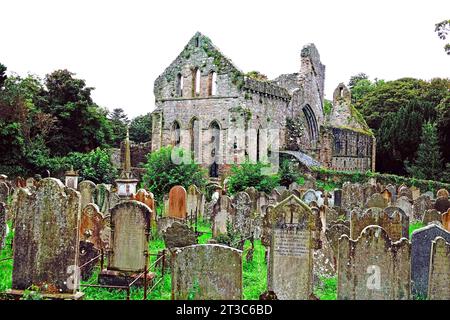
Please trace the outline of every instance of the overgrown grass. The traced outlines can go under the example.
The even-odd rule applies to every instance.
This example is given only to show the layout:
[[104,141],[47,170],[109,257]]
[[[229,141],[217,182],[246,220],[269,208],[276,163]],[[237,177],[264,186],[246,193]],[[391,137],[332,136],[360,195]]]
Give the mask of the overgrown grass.
[[246,241],[244,246],[243,259],[243,294],[244,300],[258,300],[260,295],[266,290],[267,286],[267,267],[265,259],[265,247],[262,245],[260,240],[254,241],[254,246],[253,261],[247,262],[246,259],[246,253],[251,247],[250,241]]
[[11,226],[11,223],[8,223],[9,228],[10,232],[5,240],[5,246],[0,251],[0,292],[4,291],[11,288],[12,284],[12,279],[13,261],[12,259],[4,260],[2,259],[12,258],[13,253],[11,245],[14,237]]
[[419,221],[417,221],[415,222],[410,224],[409,227],[409,236],[410,240],[413,232],[414,231],[421,228],[425,226],[426,225]]

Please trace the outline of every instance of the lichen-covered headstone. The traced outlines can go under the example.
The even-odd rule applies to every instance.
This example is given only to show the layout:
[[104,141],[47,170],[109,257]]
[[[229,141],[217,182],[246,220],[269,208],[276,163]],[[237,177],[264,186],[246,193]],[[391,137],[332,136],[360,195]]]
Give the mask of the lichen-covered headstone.
[[431,254],[430,267],[429,272],[428,295],[428,300],[450,300],[450,243],[441,237],[437,237],[432,243]]
[[180,186],[175,186],[170,189],[169,194],[168,212],[168,216],[177,218],[186,219],[187,215],[187,193],[184,187]]
[[411,186],[410,188],[412,196],[412,200],[415,201],[419,196],[420,198],[421,192],[422,191],[418,188],[414,186]]
[[270,256],[268,268],[268,290],[275,292],[279,300],[307,300],[312,293],[313,271],[313,253],[315,241],[313,233],[317,231],[320,232],[320,217],[315,217],[308,205],[293,195],[292,195],[270,210],[270,220],[272,230],[270,248]]
[[425,211],[422,219],[422,223],[425,225],[429,225],[427,224],[434,222],[438,222],[440,225],[442,222],[442,214],[438,211],[435,209],[432,209]]
[[100,212],[98,206],[92,203],[88,203],[82,211],[81,215],[80,232],[80,241],[88,242],[93,243],[94,247],[98,249],[103,249],[102,233],[104,228],[104,217]]
[[374,193],[368,197],[366,202],[365,204],[365,208],[370,208],[374,207],[379,208],[385,208],[389,205],[388,204],[383,196],[379,193]]
[[422,221],[423,215],[427,210],[432,209],[434,208],[433,204],[429,196],[422,194],[421,196],[416,199],[413,203],[413,212],[412,219],[416,221]]
[[172,262],[171,266],[172,274],[172,299],[179,300],[238,300],[242,299],[242,251],[226,246],[215,244],[199,244],[176,249],[172,255]]
[[364,205],[364,195],[363,191],[362,186],[358,183],[353,184],[349,182],[345,182],[343,185],[342,190],[342,207],[346,212],[350,212],[351,211],[356,207],[363,207]]
[[245,192],[238,192],[234,197],[232,201],[232,205],[234,209],[233,226],[234,230],[237,231],[241,238],[246,238],[252,235],[253,230],[252,207],[252,202],[250,196]]
[[192,218],[193,219],[196,215],[198,219],[200,215],[201,195],[201,193],[198,188],[194,185],[190,185],[188,188],[187,193],[187,211],[188,217]]
[[[395,202],[394,197],[391,191],[388,190],[390,189],[384,189],[381,193],[381,194],[385,201],[388,205],[388,206]],[[395,199],[397,198],[396,196]]]
[[309,189],[303,195],[303,199],[302,197],[303,202],[304,202],[309,205],[312,201],[313,201],[317,202],[318,198],[315,190]]
[[362,231],[368,226],[373,225],[381,226],[392,240],[396,241],[403,237],[408,238],[409,219],[403,211],[399,208],[393,207],[389,207],[385,209],[377,208],[369,208],[362,212],[352,211],[350,229],[350,239],[357,239]]
[[435,224],[431,224],[427,226],[416,230],[412,233],[411,240],[411,270],[412,292],[415,297],[422,299],[427,297],[430,261],[432,241],[434,241],[436,237],[441,237],[445,239],[445,241],[450,242],[450,233],[441,227]]
[[14,258],[12,281],[12,288],[18,290],[26,290],[32,285],[39,287],[43,293],[58,294],[66,294],[75,295],[78,279],[76,271],[79,265],[78,256],[80,213],[80,194],[73,189],[65,187],[60,180],[52,178],[46,178],[39,181],[34,190],[19,189],[17,196],[17,203],[14,207],[16,211],[15,215]]
[[389,184],[384,188],[390,193],[389,196],[392,202],[395,202],[397,198],[397,189],[395,185]]
[[135,200],[145,204],[146,205],[152,210],[152,215],[151,220],[154,221],[156,220],[155,202],[153,193],[146,191],[148,190],[143,189],[139,189],[135,195],[134,193],[131,197],[132,200]]
[[197,237],[194,231],[185,224],[178,222],[174,222],[171,226],[167,228],[163,234],[163,238],[165,243],[166,248],[172,249],[178,247],[184,247],[192,245],[197,244]]
[[438,197],[435,202],[434,207],[437,210],[442,213],[446,212],[450,207],[450,201],[448,198],[442,197]]
[[253,213],[257,211],[257,200],[259,196],[259,192],[254,187],[250,187],[245,190],[245,192],[248,194],[250,198],[251,208],[251,212]]
[[407,216],[408,216],[410,220],[412,220],[413,210],[413,206],[411,202],[407,197],[403,196],[399,197],[398,197],[393,206],[397,207],[402,209]]
[[404,185],[403,185],[399,187],[398,192],[398,198],[404,196],[408,198],[411,202],[413,199],[413,197],[411,189]]
[[212,228],[212,233],[214,238],[221,234],[227,234],[228,228],[227,230],[227,225],[232,223],[232,202],[230,198],[225,195],[221,195],[218,201],[218,206],[217,210],[212,218],[213,219]]
[[82,210],[90,203],[95,203],[95,199],[94,197],[96,189],[96,186],[94,182],[87,180],[83,180],[85,181],[80,182],[78,186],[81,196],[81,210]]
[[327,240],[331,247],[333,252],[334,258],[334,263],[337,267],[338,250],[339,238],[344,234],[348,236],[350,235],[350,228],[344,224],[340,223],[337,223],[330,225],[330,227],[326,229],[325,233]]
[[376,187],[377,186],[369,183],[364,183],[362,187],[363,188],[364,200],[365,204],[375,193],[377,193]]
[[157,229],[158,235],[162,237],[165,231],[175,223],[175,222],[184,223],[184,221],[183,219],[168,217],[159,217],[157,220]]
[[404,238],[397,242],[392,242],[385,230],[379,226],[372,225],[365,228],[358,239],[352,241],[348,236],[344,235],[339,239],[338,260],[338,286],[337,290],[338,300],[408,300],[410,295],[410,244],[408,240]]
[[279,202],[281,201],[281,194],[275,189],[274,188],[269,196],[269,204],[274,205]]

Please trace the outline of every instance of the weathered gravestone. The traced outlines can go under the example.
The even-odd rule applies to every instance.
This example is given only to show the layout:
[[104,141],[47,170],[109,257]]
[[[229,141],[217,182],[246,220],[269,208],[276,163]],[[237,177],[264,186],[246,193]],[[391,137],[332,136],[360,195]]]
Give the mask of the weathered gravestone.
[[168,216],[177,218],[186,219],[187,215],[187,193],[184,187],[180,186],[175,186],[170,189],[169,193]]
[[447,230],[448,231],[450,231],[450,208],[447,212],[442,215],[442,222],[443,228]]
[[449,192],[445,189],[439,189],[436,194],[436,195],[439,199],[439,197],[449,198]]
[[365,208],[370,208],[374,207],[379,208],[385,208],[389,205],[388,204],[383,196],[379,193],[374,193],[368,197],[366,202],[365,204]]
[[312,201],[316,202],[317,204],[318,198],[315,190],[309,189],[303,195],[303,199],[302,197],[303,202],[309,205]]
[[399,187],[398,192],[398,198],[404,196],[408,198],[411,202],[413,199],[413,197],[411,189],[406,186],[407,185],[403,185]]
[[441,237],[437,237],[432,243],[429,275],[428,294],[428,299],[433,300],[450,300],[450,243]]
[[402,197],[398,197],[396,201],[394,202],[394,206],[402,209],[404,212],[409,218],[411,220],[413,219],[412,214],[413,216],[413,206],[408,198],[404,196],[400,196]]
[[404,212],[399,208],[393,207],[389,207],[385,209],[377,208],[371,208],[367,209],[361,213],[354,210],[351,214],[350,233],[350,239],[357,239],[362,231],[368,226],[373,225],[381,226],[392,240],[395,241],[403,237],[408,238],[409,219]]
[[450,201],[448,198],[442,197],[438,197],[435,202],[434,207],[437,210],[442,213],[446,212],[450,207]]
[[159,217],[157,220],[157,231],[159,236],[162,237],[165,231],[175,223],[175,222],[184,223],[184,221],[183,219],[168,217]]
[[372,225],[365,228],[358,239],[352,241],[347,235],[343,235],[339,240],[338,259],[338,300],[408,300],[410,295],[410,244],[408,240],[404,238],[397,242],[392,242],[385,230],[379,226]]
[[442,214],[438,211],[435,209],[432,209],[425,211],[422,219],[422,223],[425,225],[429,225],[427,224],[434,222],[438,222],[440,225],[442,222]]
[[233,226],[234,230],[238,232],[242,239],[246,238],[251,236],[253,232],[252,205],[250,197],[246,192],[238,192],[234,197],[232,201],[232,205],[234,209]]
[[79,265],[78,252],[80,216],[80,194],[73,189],[65,187],[60,180],[52,178],[46,178],[38,182],[35,189],[31,190],[25,189],[19,189],[17,196],[17,203],[14,207],[16,211],[15,213],[14,260],[12,279],[12,294],[28,289],[31,285],[35,285],[45,294],[76,299],[82,297],[81,293],[77,292],[78,277],[76,272]]
[[298,198],[292,195],[273,208],[270,212],[270,219],[272,232],[271,237],[268,271],[268,290],[275,292],[279,300],[308,300],[312,294],[313,288],[312,284],[313,280],[313,251],[315,248],[314,232],[320,232],[320,217],[314,215],[309,206]]
[[81,196],[81,210],[82,210],[90,203],[95,203],[95,197],[94,199],[96,188],[96,186],[94,182],[88,180],[83,180],[85,181],[80,182],[78,186]]
[[[384,198],[386,203],[389,205],[391,205],[394,201],[395,203],[394,197],[392,193],[392,192],[387,189],[384,189],[381,193],[382,197]],[[395,198],[396,200],[396,197]]]
[[411,240],[411,270],[412,294],[417,298],[423,299],[427,297],[430,261],[432,241],[434,241],[436,237],[442,237],[448,242],[450,242],[450,233],[441,227],[435,224],[431,224],[427,226],[416,230],[412,233]]
[[116,192],[111,192],[110,190],[110,186],[109,186],[105,184],[98,184],[96,187],[95,193],[96,197],[95,202],[98,206],[101,213],[102,212],[105,217],[110,215],[109,214],[109,210],[120,202],[120,199]]
[[[108,256],[108,262],[107,269],[101,272],[98,279],[100,284],[115,285],[127,285],[135,279],[147,266],[149,237],[150,233],[150,227],[151,211],[149,207],[135,200],[127,200],[118,204],[111,209],[110,226],[111,224],[111,249]],[[144,278],[137,280],[136,285],[143,285]],[[153,274],[148,274],[148,279],[152,278]]]
[[334,206],[339,207],[343,206],[342,205],[342,189],[335,189],[333,193],[334,193]]
[[423,194],[419,197],[413,202],[413,215],[412,219],[416,221],[422,221],[423,216],[424,212],[430,209],[434,208],[433,204],[429,196]]
[[363,188],[364,200],[365,204],[375,193],[379,194],[376,189],[376,185],[375,185],[368,183],[364,183],[362,187]]
[[6,207],[5,203],[1,202],[0,203],[0,250],[4,248],[5,243],[7,226],[6,217]]
[[0,182],[0,202],[8,203],[7,202],[10,192],[10,189],[7,183],[5,182]]
[[431,199],[435,199],[434,193],[432,191],[428,191],[424,193],[422,194],[426,196],[427,196]]
[[362,186],[358,183],[353,184],[349,182],[345,182],[343,185],[342,190],[342,207],[346,212],[350,212],[352,210],[356,207],[363,207],[364,205],[364,195],[363,193]]
[[227,195],[223,195],[219,198],[218,203],[219,205],[213,217],[212,230],[213,236],[214,238],[221,234],[227,234],[228,227],[227,225],[232,223],[232,201]]
[[242,251],[226,246],[215,244],[204,244],[200,245],[194,245],[176,249],[172,255],[172,262],[171,266],[172,274],[172,299],[179,300],[238,300],[242,299]]
[[93,243],[94,247],[98,249],[104,248],[102,238],[102,232],[104,228],[104,217],[100,212],[98,206],[92,203],[88,203],[82,211],[81,215],[80,232],[80,241],[88,242]]
[[131,197],[132,200],[135,200],[145,204],[146,205],[151,209],[152,213],[151,219],[152,221],[156,221],[156,219],[155,202],[153,193],[149,192],[146,191],[148,190],[143,189],[139,189],[135,195],[134,193]]
[[259,196],[259,192],[253,187],[250,187],[245,190],[245,192],[249,195],[251,206],[251,212],[253,213],[257,211],[257,200]]
[[171,249],[179,247],[184,247],[192,245],[197,244],[197,237],[194,231],[185,224],[178,222],[174,222],[171,226],[167,228],[163,235],[164,240],[166,248]]
[[26,187],[29,188],[34,188],[36,184],[36,182],[34,178],[30,177],[31,178],[27,178],[26,181]]
[[348,236],[350,235],[350,229],[347,225],[340,223],[335,223],[330,226],[330,227],[326,229],[325,233],[327,240],[331,247],[333,252],[333,255],[334,265],[337,266],[338,250],[339,238],[344,234]]
[[190,218],[194,219],[195,217],[199,218],[201,213],[200,210],[202,194],[199,190],[196,185],[191,185],[188,187],[187,194],[187,213]]
[[269,204],[274,205],[279,202],[281,201],[281,194],[275,189],[273,189],[269,197]]
[[389,199],[393,202],[395,202],[397,198],[397,191],[396,186],[392,185],[393,184],[388,184],[385,188],[389,193],[390,194],[386,194],[386,198],[389,197]]
[[418,198],[419,198],[421,194],[421,190],[418,188],[414,186],[410,187],[410,188],[412,196],[412,200],[414,201]]

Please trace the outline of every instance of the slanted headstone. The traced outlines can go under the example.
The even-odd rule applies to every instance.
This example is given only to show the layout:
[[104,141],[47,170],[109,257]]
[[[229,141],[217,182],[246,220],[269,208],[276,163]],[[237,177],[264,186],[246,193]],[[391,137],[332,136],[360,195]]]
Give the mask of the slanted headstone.
[[449,192],[445,189],[439,189],[436,194],[437,198],[442,197],[447,198],[448,200],[449,196]]
[[1,202],[0,203],[0,250],[4,248],[5,243],[7,227],[6,214],[6,207],[5,203]]
[[428,294],[428,300],[450,300],[450,243],[441,237],[437,237],[432,243],[429,275]]
[[337,296],[338,300],[408,300],[410,295],[410,244],[408,240],[404,238],[397,242],[392,242],[385,230],[379,226],[372,225],[365,228],[356,240],[351,240],[347,235],[343,235],[339,240],[338,259],[338,275]]
[[197,237],[194,231],[185,224],[178,222],[174,222],[171,226],[167,228],[163,235],[164,240],[166,248],[171,249],[179,247],[184,247],[192,245],[197,244]]
[[7,202],[10,192],[10,189],[7,183],[5,182],[0,182],[0,202],[8,203]]
[[[98,279],[100,284],[115,285],[127,285],[134,280],[138,275],[144,271],[146,264],[150,231],[150,225],[151,211],[149,207],[135,200],[125,200],[111,209],[110,226],[111,224],[111,251],[109,252],[107,269],[101,272]],[[137,280],[136,285],[142,285],[144,278]],[[151,274],[147,276],[151,277]]]
[[431,250],[432,244],[436,237],[441,237],[445,239],[445,241],[450,242],[450,233],[441,227],[435,224],[431,224],[427,226],[416,230],[412,233],[411,240],[411,271],[412,293],[416,298],[422,299],[427,298]]
[[95,197],[94,199],[96,188],[96,186],[94,182],[87,180],[83,180],[85,181],[80,182],[78,186],[81,196],[81,210],[82,210],[90,203],[95,203]]
[[177,218],[186,219],[187,215],[187,193],[184,187],[180,186],[175,186],[170,189],[169,196],[169,203],[168,216]]
[[427,224],[434,222],[438,222],[440,225],[442,222],[442,214],[438,211],[435,209],[425,210],[422,220],[422,223],[425,225],[429,225]]
[[199,244],[176,249],[173,254],[171,267],[172,273],[172,299],[177,300],[242,300],[242,251],[226,246],[215,244]]
[[435,202],[434,207],[437,210],[442,213],[446,212],[450,207],[450,201],[448,198],[442,197],[438,197]]
[[80,217],[80,194],[73,189],[65,187],[60,180],[52,178],[46,178],[37,183],[36,188],[30,189],[19,189],[15,209],[14,260],[12,279],[12,294],[17,290],[27,290],[31,285],[35,285],[45,294],[55,294],[69,298],[78,298],[83,295],[76,291],[79,280],[76,271],[79,265],[78,260],[79,231]]
[[432,209],[434,208],[433,204],[429,196],[423,194],[419,197],[413,202],[413,215],[412,219],[416,221],[422,221],[423,215],[427,210]]
[[163,235],[169,227],[171,227],[175,222],[184,223],[184,221],[183,219],[168,217],[159,217],[157,220],[157,228],[158,234],[161,238]]
[[279,300],[307,300],[312,293],[313,263],[313,251],[315,247],[315,243],[313,237],[313,233],[320,230],[320,218],[314,216],[307,204],[303,202],[298,198],[292,195],[280,203],[270,211],[270,218],[272,230],[268,276],[268,290],[275,292]]
[[88,242],[93,243],[94,247],[98,249],[102,249],[103,247],[102,235],[101,235],[104,228],[104,217],[100,212],[98,206],[92,203],[90,203],[83,209],[81,215],[80,232],[80,241]]
[[383,196],[379,193],[375,193],[371,195],[370,195],[366,202],[365,207],[366,208],[370,208],[374,207],[379,208],[385,208],[389,205],[388,204]]
[[233,226],[234,230],[238,232],[242,239],[246,238],[251,236],[253,231],[252,211],[252,202],[250,196],[245,192],[238,192],[234,197],[232,201],[232,205],[234,209],[234,213]]

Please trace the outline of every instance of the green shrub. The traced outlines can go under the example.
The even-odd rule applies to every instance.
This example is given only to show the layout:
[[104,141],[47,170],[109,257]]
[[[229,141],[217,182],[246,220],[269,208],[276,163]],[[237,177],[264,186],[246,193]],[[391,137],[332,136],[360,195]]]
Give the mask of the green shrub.
[[233,194],[243,191],[249,187],[253,187],[259,191],[263,191],[270,194],[271,190],[280,184],[280,179],[279,175],[267,175],[263,174],[263,168],[269,168],[271,164],[264,164],[260,162],[255,163],[251,163],[247,161],[239,165],[233,165],[231,168],[231,173],[228,178],[227,191],[228,193]]

